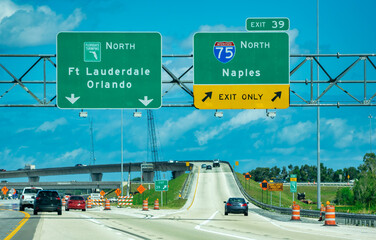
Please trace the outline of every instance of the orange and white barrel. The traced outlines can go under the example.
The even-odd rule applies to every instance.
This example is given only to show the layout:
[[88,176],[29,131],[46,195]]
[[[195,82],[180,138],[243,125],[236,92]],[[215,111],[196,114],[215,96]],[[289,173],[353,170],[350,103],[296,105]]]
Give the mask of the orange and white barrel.
[[92,201],[90,197],[87,199],[87,208],[91,209],[92,207]]
[[336,225],[335,214],[335,207],[331,205],[327,205],[326,207],[325,216],[325,224],[323,225],[328,226],[338,226]]
[[111,210],[110,201],[111,200],[106,199],[105,201],[105,205],[104,210]]
[[159,210],[160,209],[159,206],[159,200],[158,199],[154,201],[154,210]]
[[66,203],[65,197],[63,197],[62,200],[62,207],[65,207]]
[[301,220],[300,217],[300,206],[294,203],[292,207],[292,215],[291,220]]
[[148,211],[148,200],[143,200],[143,209],[141,210],[145,211]]
[[322,221],[323,220],[323,216],[325,216],[325,213],[326,209],[324,205],[322,203],[321,205],[320,212],[320,216],[318,221]]

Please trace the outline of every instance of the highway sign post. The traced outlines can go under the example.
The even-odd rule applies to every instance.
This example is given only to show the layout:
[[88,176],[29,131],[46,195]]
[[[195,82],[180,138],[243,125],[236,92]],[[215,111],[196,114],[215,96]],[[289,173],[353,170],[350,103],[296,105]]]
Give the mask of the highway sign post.
[[290,174],[290,192],[292,192],[293,194],[293,202],[294,200],[294,194],[296,191],[297,193],[297,175],[295,174]]
[[228,33],[196,33],[194,36],[194,104],[197,109],[281,109],[289,107],[289,38],[288,33],[282,32],[266,32],[258,33],[236,32]]
[[168,180],[156,180],[155,183],[155,191],[160,191],[161,193],[161,205],[163,208],[163,192],[166,191],[167,193],[168,189]]
[[57,36],[57,104],[59,108],[67,109],[98,108],[120,108],[155,109],[161,107],[161,51],[161,34],[154,32],[144,33],[130,32],[60,32]]
[[247,18],[246,21],[246,30],[249,31],[285,31],[289,30],[290,23],[288,18]]

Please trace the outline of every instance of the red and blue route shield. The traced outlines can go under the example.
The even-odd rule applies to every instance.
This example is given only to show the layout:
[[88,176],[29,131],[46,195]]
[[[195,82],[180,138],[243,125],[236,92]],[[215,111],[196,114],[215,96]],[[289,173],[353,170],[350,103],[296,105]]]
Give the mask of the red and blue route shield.
[[236,49],[235,50],[235,46],[234,42],[230,41],[228,42],[215,42],[213,50],[214,52],[214,54],[218,61],[223,62],[221,63],[226,63],[230,61],[234,58]]

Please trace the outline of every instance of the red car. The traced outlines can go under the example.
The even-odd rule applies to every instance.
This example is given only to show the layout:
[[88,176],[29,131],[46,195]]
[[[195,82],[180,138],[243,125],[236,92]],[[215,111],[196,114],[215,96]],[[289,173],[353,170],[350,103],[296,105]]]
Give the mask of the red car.
[[81,196],[70,196],[66,204],[65,210],[68,211],[71,209],[81,209],[82,211],[86,211],[86,204],[85,199]]

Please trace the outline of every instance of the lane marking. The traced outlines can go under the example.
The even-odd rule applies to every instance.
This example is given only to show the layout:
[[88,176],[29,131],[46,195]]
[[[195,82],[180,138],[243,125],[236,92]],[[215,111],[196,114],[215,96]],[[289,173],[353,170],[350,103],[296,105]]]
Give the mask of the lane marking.
[[194,202],[198,186],[199,176],[200,172],[200,168],[198,168],[198,172],[197,181],[194,194],[191,205],[186,209],[189,210],[192,206]]
[[[25,216],[19,223],[17,227],[17,228],[14,229],[8,236],[3,239],[5,240],[10,240],[22,227],[28,220],[30,218],[30,214],[26,213],[28,212],[21,211]],[[14,210],[10,210],[8,211],[12,211]]]
[[206,232],[219,235],[225,236],[233,238],[242,239],[251,240],[255,240],[250,238],[235,235],[226,233],[222,233],[217,231],[213,231],[205,229],[200,228],[205,225],[211,221],[219,211],[216,211],[215,213],[206,220],[200,224],[199,224],[194,228],[197,230]]

